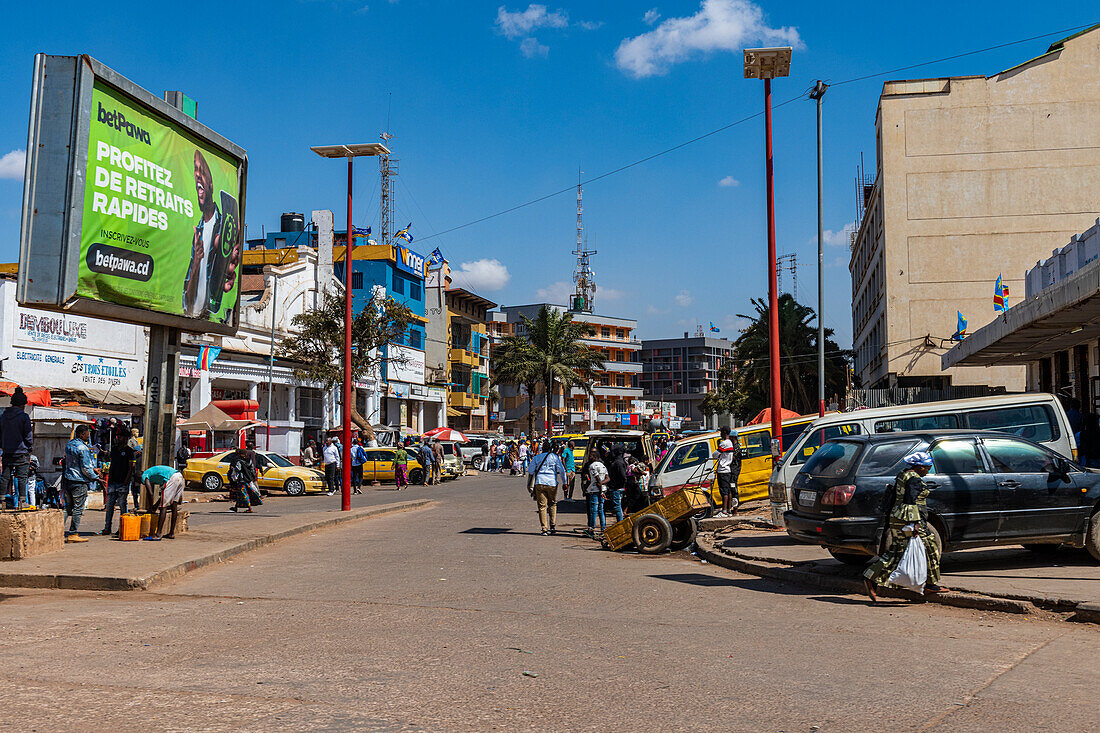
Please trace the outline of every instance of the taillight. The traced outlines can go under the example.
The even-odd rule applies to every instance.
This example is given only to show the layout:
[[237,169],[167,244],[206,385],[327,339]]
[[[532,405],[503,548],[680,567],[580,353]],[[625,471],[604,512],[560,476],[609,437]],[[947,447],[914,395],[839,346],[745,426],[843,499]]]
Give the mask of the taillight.
[[821,505],[830,505],[835,506],[848,504],[856,491],[856,486],[852,485],[840,485],[829,488],[823,495],[821,501]]

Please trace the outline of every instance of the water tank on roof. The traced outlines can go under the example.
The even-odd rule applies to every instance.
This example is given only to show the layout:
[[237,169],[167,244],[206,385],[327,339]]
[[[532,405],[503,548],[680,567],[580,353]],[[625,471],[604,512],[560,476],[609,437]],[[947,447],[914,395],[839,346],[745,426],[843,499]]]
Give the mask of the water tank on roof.
[[281,223],[280,227],[282,232],[300,232],[304,230],[304,214],[291,212],[281,214]]

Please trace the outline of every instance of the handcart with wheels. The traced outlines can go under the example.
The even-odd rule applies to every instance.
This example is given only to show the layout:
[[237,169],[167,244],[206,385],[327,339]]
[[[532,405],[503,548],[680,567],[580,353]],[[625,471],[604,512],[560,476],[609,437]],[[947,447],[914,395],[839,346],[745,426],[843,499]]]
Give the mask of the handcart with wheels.
[[658,554],[670,550],[680,550],[689,546],[695,539],[698,529],[697,519],[693,515],[701,509],[711,508],[712,502],[708,487],[686,486],[627,516],[622,520],[608,527],[603,536],[603,545],[614,552],[633,545],[638,552],[645,554]]

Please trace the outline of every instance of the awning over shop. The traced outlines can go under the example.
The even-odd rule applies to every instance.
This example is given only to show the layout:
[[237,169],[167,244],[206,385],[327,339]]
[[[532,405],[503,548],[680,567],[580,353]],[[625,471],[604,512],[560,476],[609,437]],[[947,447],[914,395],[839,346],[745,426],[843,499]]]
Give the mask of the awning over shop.
[[237,420],[232,418],[216,406],[212,404],[208,404],[193,416],[184,421],[177,422],[176,427],[182,430],[199,430],[223,432],[228,431],[235,431],[263,425],[263,423],[253,420]]
[[468,411],[467,413],[455,408],[447,407],[447,413],[448,417],[465,417],[469,415]]
[[109,390],[85,389],[82,391],[88,399],[95,403],[102,404],[144,406],[146,402],[146,398],[144,394]]
[[48,407],[52,404],[52,399],[50,391],[46,388],[29,385],[17,385],[17,383],[8,381],[0,381],[0,395],[10,398],[17,386],[21,386],[28,401],[28,405],[38,405]]
[[1100,261],[1095,261],[1068,278],[1053,285],[1012,307],[993,321],[965,338],[941,357],[943,369],[955,366],[982,366],[1026,364],[1087,341],[1100,338]]

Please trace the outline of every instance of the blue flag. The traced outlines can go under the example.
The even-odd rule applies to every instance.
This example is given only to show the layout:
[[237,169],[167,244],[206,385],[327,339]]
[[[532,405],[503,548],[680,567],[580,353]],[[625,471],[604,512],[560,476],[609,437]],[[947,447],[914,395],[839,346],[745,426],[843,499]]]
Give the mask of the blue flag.
[[436,248],[429,257],[429,265],[440,265],[444,262],[444,258],[442,253],[440,249]]
[[960,311],[957,311],[957,331],[952,335],[951,340],[956,341],[961,341],[966,336],[967,320]]
[[403,239],[407,242],[411,244],[413,241],[413,236],[409,233],[412,223],[410,222],[407,227],[397,232],[393,237]]
[[718,333],[720,332],[720,330],[713,322],[709,322],[709,329],[711,332]]

